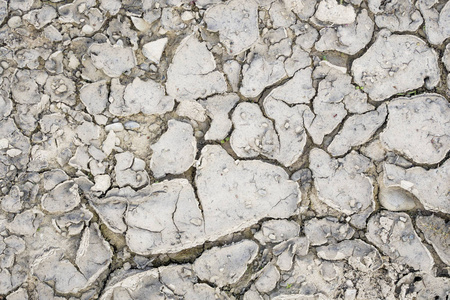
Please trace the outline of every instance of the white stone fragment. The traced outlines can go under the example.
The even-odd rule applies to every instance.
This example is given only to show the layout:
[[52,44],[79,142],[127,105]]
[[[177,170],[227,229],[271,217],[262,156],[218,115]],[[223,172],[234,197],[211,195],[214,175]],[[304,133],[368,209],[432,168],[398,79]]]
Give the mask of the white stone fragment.
[[206,251],[193,263],[193,268],[198,277],[203,280],[206,280],[220,287],[230,284],[236,283],[245,273],[249,264],[255,259],[259,248],[257,244],[250,240],[244,240],[240,242],[220,248],[216,247]]
[[232,126],[232,123],[228,115],[229,111],[234,107],[239,100],[239,96],[235,94],[227,94],[223,95],[219,95],[213,96],[199,102],[206,110],[207,115],[212,119],[209,130],[206,132],[205,137],[206,140],[221,140],[225,138],[228,134]]
[[361,145],[367,142],[376,131],[385,121],[387,114],[387,110],[386,105],[380,105],[376,111],[367,112],[367,113],[359,115],[354,115],[350,117],[345,121],[342,129],[334,138],[332,142],[326,150],[334,156],[340,156],[348,152],[352,147]]
[[73,209],[78,206],[81,200],[78,190],[78,186],[73,180],[69,180],[59,184],[49,193],[43,195],[41,201],[42,208],[50,213],[59,213],[71,211]]
[[380,139],[388,150],[397,151],[418,163],[432,164],[437,163],[444,159],[450,148],[450,124],[448,121],[450,114],[450,106],[445,98],[437,94],[423,94],[408,98],[399,98],[389,103],[388,108],[389,115],[386,128],[380,135]]
[[122,110],[121,115],[127,116],[141,112],[148,115],[157,114],[163,114],[173,109],[174,101],[172,97],[165,95],[164,87],[150,79],[148,81],[144,81],[137,77],[125,89],[123,97],[124,102],[123,105],[118,103],[120,109]]
[[410,194],[414,195],[426,209],[435,212],[450,213],[450,199],[448,193],[450,186],[450,181],[448,180],[450,173],[450,161],[446,161],[443,165],[437,168],[427,170],[421,167],[415,167],[407,169],[394,165],[385,163],[384,168],[384,172],[383,181],[384,185],[390,188],[395,188],[400,189],[399,193],[403,193],[407,196]]
[[23,16],[23,20],[24,20],[33,25],[36,29],[40,29],[51,22],[57,17],[57,13],[55,9],[51,6],[46,5],[41,8],[36,10],[33,10],[29,12]]
[[108,43],[98,44],[100,43],[94,43],[89,47],[88,52],[90,56],[95,67],[99,69],[104,71],[105,74],[111,77],[119,77],[124,73],[131,70],[136,64],[136,60],[134,52],[132,48],[115,45],[114,46]]
[[87,110],[90,114],[95,115],[102,113],[105,109],[107,105],[108,101],[108,89],[107,84],[105,80],[102,80],[97,82],[89,84],[84,85],[80,90],[80,99],[86,107]]
[[205,43],[199,41],[195,35],[191,35],[184,38],[177,49],[167,72],[167,80],[166,85],[168,94],[179,101],[186,100],[193,100],[206,97],[213,94],[226,92],[227,85],[223,74],[216,70],[216,64],[213,55],[207,48]]
[[391,258],[395,263],[406,264],[416,269],[426,272],[430,272],[434,264],[434,261],[429,251],[422,243],[414,230],[410,217],[404,213],[398,213],[385,211],[381,211],[369,219],[367,226],[367,231],[366,236],[370,242]]
[[374,206],[374,199],[372,181],[365,173],[371,165],[370,160],[365,157],[354,152],[350,153],[342,159],[333,159],[324,151],[315,147],[310,153],[310,168],[313,174],[315,186],[320,200],[321,200],[331,207],[339,211],[348,215],[357,214],[370,209]]
[[421,87],[425,84],[426,88],[431,89],[439,83],[440,79],[440,72],[437,60],[437,55],[435,51],[428,47],[426,43],[418,37],[411,35],[392,35],[388,30],[382,30],[374,44],[360,57],[355,60],[352,65],[352,73],[355,81],[358,85],[363,87],[364,91],[368,93],[370,98],[375,101],[382,101],[393,95],[415,89]]
[[95,185],[91,187],[91,190],[94,191],[98,191],[103,193],[107,191],[111,185],[111,181],[110,176],[105,174],[106,175],[97,175],[94,177]]
[[[259,161],[235,161],[219,145],[208,145],[203,148],[197,170],[195,180],[198,196],[201,203],[205,220],[205,231],[210,241],[226,234],[239,231],[257,222],[264,217],[281,218],[286,218],[294,214],[301,199],[299,188],[297,183],[288,179],[286,172],[279,167]],[[262,188],[266,193],[258,193]]]
[[336,24],[349,24],[355,22],[356,14],[354,8],[350,5],[340,5],[337,1],[333,0],[322,0],[319,4],[315,13],[315,17],[321,21]]
[[142,48],[143,55],[149,59],[157,64],[159,64],[162,54],[168,41],[168,38],[163,38],[144,44]]
[[177,114],[180,116],[186,117],[199,122],[205,122],[207,117],[206,115],[206,111],[205,109],[199,102],[191,100],[185,100],[187,101],[182,101],[177,107]]
[[261,293],[266,293],[266,294],[273,290],[277,285],[277,284],[280,279],[281,278],[280,273],[276,267],[272,264],[270,263],[264,268],[258,278],[255,282],[255,286],[257,290]]
[[174,120],[169,120],[168,125],[168,129],[160,138],[156,143],[150,146],[153,152],[150,162],[150,167],[155,177],[163,177],[167,174],[181,174],[190,168],[194,163],[197,150],[197,143],[193,133],[193,129],[191,125],[187,123]]
[[256,2],[252,0],[243,2],[239,0],[232,0],[225,3],[217,4],[208,9],[205,13],[204,21],[206,21],[207,29],[214,32],[219,32],[220,39],[221,43],[225,46],[230,54],[236,55],[250,48],[257,40],[259,36],[258,21],[258,6]]

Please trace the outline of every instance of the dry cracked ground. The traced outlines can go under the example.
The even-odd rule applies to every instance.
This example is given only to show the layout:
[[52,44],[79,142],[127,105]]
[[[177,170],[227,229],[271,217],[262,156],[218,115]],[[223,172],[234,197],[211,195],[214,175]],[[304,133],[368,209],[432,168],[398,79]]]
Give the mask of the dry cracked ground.
[[450,299],[450,2],[443,0],[86,0],[0,0],[0,298],[9,300],[86,299],[116,300],[175,299],[311,300],[316,299]]

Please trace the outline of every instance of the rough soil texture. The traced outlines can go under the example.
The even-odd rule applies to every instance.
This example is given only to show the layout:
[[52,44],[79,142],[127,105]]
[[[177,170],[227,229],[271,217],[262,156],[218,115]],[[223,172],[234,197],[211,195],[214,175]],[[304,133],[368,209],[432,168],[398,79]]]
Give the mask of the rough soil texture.
[[142,300],[217,300],[324,300],[329,299],[450,300],[450,1],[439,0],[0,0],[0,299],[15,300]]

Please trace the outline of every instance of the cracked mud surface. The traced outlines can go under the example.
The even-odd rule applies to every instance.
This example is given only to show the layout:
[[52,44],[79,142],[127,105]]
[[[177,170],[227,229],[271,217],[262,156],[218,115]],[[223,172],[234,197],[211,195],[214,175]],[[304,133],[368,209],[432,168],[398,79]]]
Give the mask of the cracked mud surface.
[[17,300],[78,299],[125,300],[152,299],[238,299],[242,300],[365,299],[450,299],[450,1],[439,0],[0,0],[0,299]]

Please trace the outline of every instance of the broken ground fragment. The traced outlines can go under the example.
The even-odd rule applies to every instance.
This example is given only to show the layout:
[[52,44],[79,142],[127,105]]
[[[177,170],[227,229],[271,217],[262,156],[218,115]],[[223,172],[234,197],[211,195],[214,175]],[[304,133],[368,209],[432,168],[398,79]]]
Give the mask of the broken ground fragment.
[[309,248],[309,241],[307,237],[294,237],[278,244],[273,247],[273,254],[277,257],[276,261],[276,265],[278,266],[281,271],[289,271],[292,267],[294,255],[300,256],[304,256],[308,254]]
[[212,240],[224,235],[241,230],[253,224],[266,217],[279,218],[286,218],[294,214],[297,208],[297,204],[301,198],[299,188],[297,183],[288,179],[286,172],[279,167],[259,161],[234,161],[232,157],[228,155],[226,151],[219,146],[208,145],[203,148],[196,174],[195,180],[198,196],[201,203],[205,220],[205,231],[209,239]]
[[354,8],[350,5],[340,5],[337,1],[333,0],[321,0],[317,8],[315,15],[316,18],[323,22],[336,24],[340,25],[341,24],[349,24],[354,22],[356,15]]
[[150,299],[154,300],[175,299],[181,298],[187,300],[231,300],[236,298],[227,295],[218,289],[215,289],[208,285],[203,283],[197,283],[198,279],[195,275],[190,264],[184,264],[174,265],[152,269],[145,271],[135,270],[131,270],[125,273],[120,273],[112,278],[108,283],[100,296],[100,300],[127,299]]
[[357,239],[355,240],[345,240],[336,244],[318,247],[317,252],[318,257],[328,260],[341,260],[346,259],[350,265],[352,265],[356,269],[366,272],[372,272],[378,269],[382,266],[382,260],[380,254],[375,247],[366,243],[361,240]]
[[380,249],[383,253],[387,255],[395,262],[401,264],[407,264],[415,269],[426,272],[430,272],[434,264],[433,258],[428,250],[422,243],[414,230],[410,217],[404,213],[398,213],[386,211],[381,211],[370,218],[367,225],[367,231],[366,236],[370,242]]
[[231,128],[232,124],[229,118],[228,113],[235,105],[239,100],[239,96],[236,94],[225,94],[223,95],[218,95],[210,97],[205,100],[200,100],[199,102],[202,106],[206,108],[207,115],[212,119],[209,130],[206,132],[205,137],[206,140],[221,140],[225,138],[228,134]]
[[268,263],[264,268],[258,276],[257,280],[255,282],[255,288],[261,293],[268,293],[274,289],[280,279],[280,273],[276,267],[272,263]]
[[450,228],[448,222],[441,218],[434,215],[429,216],[420,216],[416,217],[416,225],[423,233],[425,237],[426,241],[432,245],[436,252],[445,264],[450,265]]
[[0,25],[4,21],[8,14],[8,2],[5,0],[0,0]]
[[335,137],[327,149],[333,156],[339,156],[348,152],[352,147],[361,145],[367,142],[381,125],[383,124],[387,115],[387,110],[386,105],[380,105],[376,111],[371,111],[364,114],[350,116],[345,122],[340,132]]
[[[443,43],[446,38],[450,37],[450,2],[448,2],[443,6],[436,0],[418,0],[416,5],[419,9],[425,21],[424,31],[425,31],[428,40],[431,44],[436,45]],[[437,7],[440,7],[440,11],[438,11]]]
[[12,110],[12,106],[13,107],[11,99],[8,97],[3,97],[1,94],[0,97],[0,120],[1,120],[9,116]]
[[263,246],[267,243],[278,243],[294,237],[299,236],[300,228],[299,224],[293,221],[285,220],[270,220],[263,223],[261,227],[260,231],[256,232],[254,236]]
[[311,136],[315,144],[322,144],[324,137],[335,129],[347,115],[347,111],[346,106],[351,107],[353,111],[360,111],[364,112],[370,110],[370,106],[366,102],[366,96],[361,90],[357,90],[351,83],[352,78],[337,67],[329,63],[322,63],[319,67],[314,70],[314,77],[322,79],[319,83],[317,96],[313,99],[313,111],[306,110],[304,116],[306,130]]
[[[448,89],[447,94],[450,95],[450,42],[446,47],[442,58],[442,62],[443,62],[446,68],[449,73],[447,76],[447,87]],[[0,112],[1,110],[1,97],[0,99]]]
[[257,244],[250,240],[245,240],[228,246],[220,247],[222,248],[216,247],[206,251],[193,263],[193,268],[198,277],[202,280],[208,281],[220,287],[235,283],[243,276],[246,271],[248,266],[256,257],[259,248]]
[[306,221],[304,227],[304,233],[308,238],[312,246],[322,245],[328,243],[334,243],[351,238],[356,231],[347,223],[340,223],[337,219],[329,217],[330,218],[326,218],[318,219],[316,218]]
[[47,5],[44,5],[43,7],[39,9],[33,10],[29,12],[23,16],[23,20],[25,20],[29,23],[33,25],[36,29],[40,29],[46,25],[52,22],[52,20],[56,18],[57,17],[57,13],[55,9],[51,6]]
[[405,299],[412,297],[422,300],[433,299],[445,299],[449,294],[450,279],[447,277],[436,277],[430,274],[424,274],[420,272],[415,273],[410,273],[403,277],[397,285],[399,290],[401,290],[400,295]]
[[54,76],[49,76],[46,82],[45,87],[45,92],[49,95],[52,102],[61,102],[71,106],[76,103],[75,94],[76,87],[73,81],[63,75],[58,75]]
[[383,179],[384,185],[390,188],[396,188],[402,190],[398,192],[408,195],[412,194],[421,202],[425,209],[436,212],[450,213],[450,200],[449,196],[450,184],[450,161],[446,161],[443,165],[435,169],[431,169],[427,170],[421,167],[415,167],[407,169],[391,164],[384,164],[384,174]]
[[265,98],[263,104],[266,115],[275,122],[275,132],[278,136],[279,145],[269,157],[275,159],[285,166],[289,166],[295,163],[301,156],[306,143],[307,138],[306,131],[304,127],[304,114],[311,111],[307,105],[300,105],[290,106],[283,101],[275,100],[269,93],[269,96]]
[[368,7],[375,14],[375,21],[378,27],[388,29],[392,32],[399,31],[407,31],[414,32],[419,28],[423,21],[423,19],[419,11],[414,7],[414,1],[408,0],[400,0],[388,2],[387,3],[380,0],[369,0]]
[[184,117],[186,117],[197,122],[204,122],[207,120],[206,111],[204,107],[197,101],[193,100],[187,100],[179,103],[179,104],[176,111],[177,115]]
[[22,104],[26,104],[30,105],[35,104],[40,102],[41,98],[38,85],[34,79],[25,71],[21,71],[19,70],[15,76],[13,82],[14,86],[11,90],[12,99],[17,103]]
[[440,80],[440,70],[437,61],[437,55],[435,51],[428,47],[424,41],[417,37],[412,35],[392,35],[388,30],[382,30],[374,44],[360,57],[353,62],[352,68],[352,72],[355,82],[360,86],[364,87],[364,91],[368,93],[371,99],[375,101],[382,101],[393,95],[415,89],[421,87],[425,84],[426,88],[430,89],[436,86]]
[[204,20],[209,31],[219,32],[220,40],[223,45],[227,48],[229,53],[233,55],[236,55],[248,49],[255,43],[259,36],[258,19],[258,4],[253,0],[245,1],[243,2],[239,0],[231,0],[226,3],[217,4],[209,8],[205,13]]
[[[29,159],[30,145],[29,139],[20,132],[11,118],[5,119],[7,120],[0,121],[0,139],[5,146],[0,149],[0,166],[4,165],[10,168],[13,166],[20,170],[26,167]],[[4,175],[0,170],[0,178],[6,178],[6,172]]]
[[105,80],[102,80],[97,82],[89,84],[84,85],[80,90],[80,99],[86,107],[87,110],[90,114],[95,115],[102,113],[105,109],[107,105],[108,101],[108,89],[107,84]]
[[271,91],[270,96],[275,99],[283,101],[288,104],[294,104],[309,103],[315,94],[315,90],[312,85],[312,69],[309,67],[304,69],[298,70],[291,79],[284,84],[277,87]]
[[149,181],[149,177],[147,173],[143,167],[136,168],[135,165],[140,163],[134,156],[132,153],[127,151],[127,152],[120,153],[115,155],[116,160],[116,164],[114,169],[116,174],[115,178],[117,183],[119,187],[123,187],[129,185],[134,188],[144,187]]
[[199,41],[195,35],[190,35],[183,39],[177,49],[167,72],[167,80],[166,85],[168,94],[176,99],[180,101],[185,100],[193,100],[206,97],[213,94],[226,92],[227,85],[223,74],[216,70],[216,64],[213,55],[207,48],[205,43]]
[[279,140],[273,125],[272,121],[264,116],[260,108],[256,103],[242,102],[237,105],[232,115],[232,120],[234,127],[231,135],[230,142],[232,148],[239,157],[249,158],[259,156],[257,155],[261,154],[271,158],[279,148]]
[[193,133],[193,129],[191,125],[184,122],[173,120],[169,120],[167,130],[159,139],[156,143],[150,146],[153,152],[150,162],[150,167],[155,177],[163,177],[167,174],[181,174],[190,168],[194,163],[197,150],[197,143]]
[[111,77],[119,77],[124,73],[132,69],[136,64],[136,59],[132,48],[115,45],[114,46],[108,43],[99,44],[94,42],[89,48],[88,52],[90,56],[95,67],[103,71],[107,75]]
[[63,250],[58,248],[49,250],[43,255],[37,258],[32,265],[32,272],[43,282],[48,283],[55,288],[55,292],[64,294],[73,293],[77,293],[91,284],[106,270],[111,262],[112,253],[109,245],[102,237],[97,225],[91,225],[91,227],[85,229],[77,253],[75,261],[75,265],[66,258]]
[[408,98],[399,98],[389,103],[388,108],[389,115],[386,128],[380,135],[380,139],[389,150],[400,152],[417,163],[432,164],[437,163],[444,159],[447,153],[450,149],[450,122],[448,122],[450,114],[450,107],[447,100],[440,95],[434,94],[423,94]]
[[205,226],[202,214],[200,210],[192,187],[186,179],[177,179],[154,184],[142,190],[131,200],[126,213],[125,218],[128,228],[126,235],[127,244],[133,252],[144,255],[162,253],[171,253],[176,252],[202,244],[206,239],[204,230]]
[[310,168],[313,173],[314,181],[319,199],[331,207],[339,211],[348,215],[359,214],[371,209],[374,205],[374,201],[372,181],[368,176],[364,174],[372,165],[369,159],[355,152],[352,152],[346,156],[340,159],[333,159],[324,151],[315,147],[310,153]]
[[67,212],[75,208],[80,202],[80,196],[78,190],[78,185],[71,180],[59,184],[50,192],[42,196],[41,201],[42,208],[46,211],[50,213],[58,213]]
[[157,114],[164,114],[164,113],[172,110],[174,105],[174,101],[172,97],[165,95],[164,87],[160,84],[150,79],[146,81],[141,80],[139,77],[136,77],[131,84],[126,86],[123,96],[124,103],[122,104],[120,98],[114,100],[119,102],[115,106],[122,110],[120,115],[127,116],[141,112],[148,115]]
[[[320,30],[321,37],[314,47],[319,51],[335,50],[341,52],[351,55],[355,54],[365,47],[371,40],[374,29],[374,24],[372,20],[368,15],[367,10],[363,9],[358,15],[356,19],[350,22],[342,23],[338,24],[344,24],[336,27],[337,28],[327,27]],[[345,6],[339,5],[337,6],[348,7],[353,10],[353,6]],[[336,0],[328,0],[328,1],[336,3]]]

